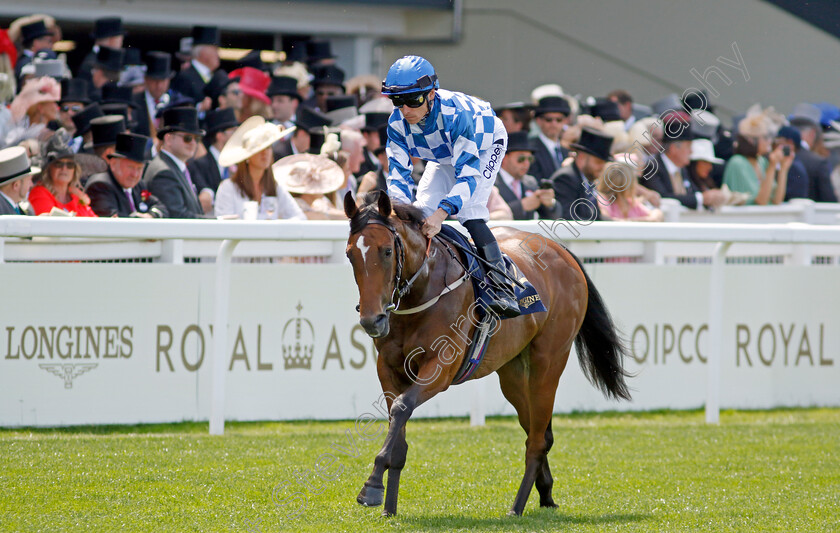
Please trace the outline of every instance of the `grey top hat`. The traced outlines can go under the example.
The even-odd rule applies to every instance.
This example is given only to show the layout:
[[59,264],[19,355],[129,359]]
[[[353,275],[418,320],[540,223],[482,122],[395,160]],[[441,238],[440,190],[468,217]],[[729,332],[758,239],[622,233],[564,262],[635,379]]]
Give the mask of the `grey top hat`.
[[671,93],[664,98],[654,102],[651,106],[653,113],[658,116],[670,110],[683,110],[682,102],[679,96],[674,93]]
[[821,120],[822,112],[817,106],[809,103],[798,103],[793,108],[792,112],[789,117],[789,120],[800,119],[805,119],[810,121],[819,126]]
[[40,173],[42,169],[32,166],[25,148],[19,146],[15,146],[0,150],[0,187],[4,186],[30,175]]

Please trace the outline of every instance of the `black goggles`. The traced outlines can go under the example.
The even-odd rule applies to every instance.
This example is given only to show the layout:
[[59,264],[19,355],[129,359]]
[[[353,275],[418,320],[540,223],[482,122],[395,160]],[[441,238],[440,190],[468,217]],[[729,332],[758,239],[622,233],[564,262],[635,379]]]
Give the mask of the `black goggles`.
[[412,108],[418,108],[426,102],[429,91],[424,92],[397,95],[391,95],[389,97],[395,107],[399,108],[405,106]]

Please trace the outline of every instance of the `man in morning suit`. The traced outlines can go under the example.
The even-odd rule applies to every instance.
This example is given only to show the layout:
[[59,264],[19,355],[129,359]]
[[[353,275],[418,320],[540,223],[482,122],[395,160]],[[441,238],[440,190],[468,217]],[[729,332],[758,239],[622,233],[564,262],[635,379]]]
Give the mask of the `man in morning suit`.
[[551,177],[555,191],[555,198],[561,207],[560,212],[563,219],[587,222],[598,220],[608,220],[608,217],[603,216],[598,206],[599,201],[595,187],[597,181],[603,173],[606,162],[613,161],[610,151],[613,138],[599,131],[589,128],[583,128],[579,142],[571,145],[575,153],[573,164],[561,168]]
[[[206,154],[201,157],[188,161],[187,166],[192,180],[199,192],[200,199],[208,197],[214,201],[216,191],[222,180],[230,177],[233,173],[230,167],[222,167],[219,163],[219,156],[222,149],[238,126],[235,113],[233,107],[208,111],[205,120],[207,131],[207,136],[210,142]],[[208,206],[202,205],[205,212],[212,212],[212,203]]]
[[199,128],[196,108],[189,107],[173,107],[163,112],[162,126],[157,133],[158,138],[162,141],[159,154],[150,162],[145,171],[143,178],[146,188],[166,205],[170,218],[212,218],[212,215],[205,215],[198,197],[198,192],[190,177],[186,163],[195,153],[197,144],[205,132]]
[[555,219],[561,216],[559,205],[555,199],[555,193],[553,188],[541,188],[535,177],[526,174],[533,159],[533,149],[524,130],[508,134],[508,149],[502,162],[500,171],[495,184],[501,195],[512,211],[514,220],[533,220],[536,214],[540,219]]
[[528,173],[533,176],[539,181],[549,178],[559,169],[562,162],[568,153],[560,144],[561,137],[565,128],[568,124],[571,107],[565,98],[558,96],[548,96],[539,100],[537,107],[534,109],[535,121],[539,129],[538,135],[531,140],[535,158]]
[[32,187],[32,176],[41,173],[41,168],[32,167],[25,148],[16,146],[0,150],[0,215],[27,215],[34,214],[25,206],[20,204],[27,198]]
[[126,132],[117,134],[114,152],[107,154],[108,172],[94,174],[88,179],[85,191],[90,198],[93,211],[100,217],[165,218],[168,214],[166,207],[157,198],[146,191],[141,191],[138,185],[143,175],[146,148],[149,138],[141,135]]
[[204,87],[211,79],[214,72],[220,65],[220,60],[218,50],[220,43],[220,33],[218,27],[194,26],[192,32],[193,40],[191,64],[188,68],[179,72],[172,81],[172,88],[198,103],[202,102],[205,98]]

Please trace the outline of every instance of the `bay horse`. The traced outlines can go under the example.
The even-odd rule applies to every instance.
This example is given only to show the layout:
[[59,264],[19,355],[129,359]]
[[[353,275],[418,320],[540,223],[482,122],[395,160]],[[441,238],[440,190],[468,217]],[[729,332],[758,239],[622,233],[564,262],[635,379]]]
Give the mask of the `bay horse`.
[[[421,231],[424,215],[417,207],[392,203],[384,192],[370,193],[360,207],[348,192],[344,199],[344,210],[350,221],[350,234],[346,250],[360,294],[360,324],[373,339],[378,352],[377,371],[389,413],[389,425],[383,446],[375,458],[373,470],[357,497],[359,504],[376,507],[384,502],[383,516],[396,515],[400,475],[407,457],[406,424],[415,409],[450,386],[458,373],[476,322],[467,318],[474,315],[475,297],[471,282],[456,284],[466,273],[452,245],[438,238],[428,240]],[[495,227],[493,231],[501,247],[536,288],[547,310],[497,322],[482,363],[470,378],[478,379],[496,371],[505,397],[515,407],[520,425],[526,433],[526,468],[509,514],[522,515],[534,484],[538,490],[541,507],[557,507],[551,495],[553,481],[547,457],[553,442],[551,423],[556,390],[574,342],[584,375],[609,398],[630,400],[623,360],[627,351],[600,296],[576,256],[551,239],[538,239],[546,244],[538,257],[531,245],[533,234],[510,228]],[[384,471],[388,471],[387,492],[383,484]],[[519,245],[528,241],[529,250]]]

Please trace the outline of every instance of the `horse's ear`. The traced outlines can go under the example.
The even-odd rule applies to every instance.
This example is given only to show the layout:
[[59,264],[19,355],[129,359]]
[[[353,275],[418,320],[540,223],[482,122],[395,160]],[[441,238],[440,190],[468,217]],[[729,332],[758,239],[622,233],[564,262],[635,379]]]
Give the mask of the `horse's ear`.
[[386,192],[384,191],[379,191],[378,202],[378,210],[381,216],[387,218],[391,215],[392,209],[391,202]]
[[354,199],[351,191],[348,191],[344,198],[344,210],[346,215],[350,220],[354,217],[358,210],[356,203]]

